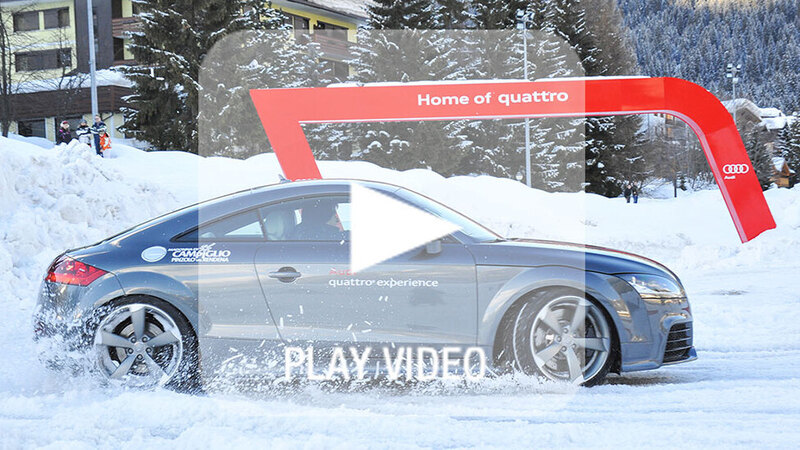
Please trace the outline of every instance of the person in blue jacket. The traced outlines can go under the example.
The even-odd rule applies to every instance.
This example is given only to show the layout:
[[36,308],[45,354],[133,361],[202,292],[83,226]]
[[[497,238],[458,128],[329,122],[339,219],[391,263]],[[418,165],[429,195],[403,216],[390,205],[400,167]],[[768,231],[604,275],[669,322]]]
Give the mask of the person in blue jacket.
[[92,134],[94,139],[94,149],[98,155],[103,156],[100,141],[101,136],[106,133],[107,129],[106,124],[102,121],[100,116],[96,115],[94,119],[94,123],[91,129]]

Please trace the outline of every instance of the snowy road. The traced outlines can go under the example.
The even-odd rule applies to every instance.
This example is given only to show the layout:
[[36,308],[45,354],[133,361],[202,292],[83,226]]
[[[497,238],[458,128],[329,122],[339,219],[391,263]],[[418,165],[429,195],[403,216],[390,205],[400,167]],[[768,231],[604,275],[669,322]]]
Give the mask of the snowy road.
[[[588,241],[644,254],[666,263],[682,277],[692,303],[698,361],[642,373],[608,377],[608,383],[588,390],[537,384],[532,380],[489,380],[468,388],[438,385],[412,388],[371,387],[335,393],[312,384],[297,391],[264,394],[193,397],[167,391],[133,392],[100,387],[92,381],[49,372],[37,362],[32,341],[31,318],[36,288],[49,261],[63,249],[91,243],[141,221],[190,202],[198,190],[198,166],[207,165],[223,183],[213,186],[227,192],[262,183],[278,170],[270,154],[247,161],[201,159],[184,153],[162,152],[147,154],[130,150],[114,159],[99,160],[86,149],[44,151],[1,140],[0,194],[0,448],[154,448],[246,448],[268,445],[279,448],[494,447],[752,447],[795,448],[800,438],[800,293],[796,284],[800,269],[800,190],[769,190],[766,195],[779,227],[744,245],[739,243],[718,192],[700,192],[675,200],[645,200],[634,208],[618,200],[579,194],[548,194],[528,189],[517,182],[486,177],[442,178],[428,171],[393,172],[364,163],[323,163],[323,175],[381,179],[429,192],[506,234],[570,240],[571,229]],[[585,203],[587,216],[565,218],[563,213],[579,209]]]
[[[782,285],[799,267],[739,274],[709,272],[685,277],[696,320],[696,342],[700,358],[696,362],[643,373],[611,377],[606,385],[576,391],[560,386],[538,386],[530,380],[490,380],[468,391],[458,387],[428,386],[408,390],[378,387],[352,392],[329,392],[312,385],[297,392],[253,396],[239,395],[195,397],[168,392],[121,392],[44,371],[23,352],[6,353],[3,374],[13,380],[0,389],[0,447],[123,447],[170,445],[178,448],[247,447],[269,442],[274,446],[297,447],[473,447],[585,446],[712,447],[793,447],[800,438],[800,333],[797,326],[799,294],[788,297]],[[4,334],[2,348],[14,348]]]

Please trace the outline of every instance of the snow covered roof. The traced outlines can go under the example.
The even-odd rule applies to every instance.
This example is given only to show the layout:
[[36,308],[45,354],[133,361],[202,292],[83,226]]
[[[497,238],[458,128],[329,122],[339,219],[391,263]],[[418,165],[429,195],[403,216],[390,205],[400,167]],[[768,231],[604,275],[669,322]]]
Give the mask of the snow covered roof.
[[768,108],[761,108],[761,115],[762,121],[769,130],[778,130],[784,128],[787,124],[787,117],[777,108],[770,107]]
[[[15,93],[24,93],[43,92],[64,89],[90,88],[90,75],[81,73],[63,78],[55,78],[23,82],[15,86]],[[132,83],[121,73],[117,71],[109,69],[105,69],[96,71],[97,86],[110,86],[131,87]]]
[[[775,171],[779,172],[783,172],[783,168],[786,163],[785,158],[781,157],[774,157],[773,156],[772,161]],[[789,173],[791,174],[795,174],[795,170],[791,168],[789,168]]]
[[368,0],[288,0],[289,3],[301,4],[342,14],[354,17],[365,19],[367,18],[367,6]]
[[760,108],[753,102],[747,99],[742,99],[738,99],[723,101],[723,104],[729,112],[746,110],[755,116],[761,119],[761,121],[768,130],[779,130],[792,122],[779,108],[770,107]]
[[727,100],[722,102],[726,109],[730,112],[737,111],[746,110],[753,114],[751,115],[761,118],[761,109],[753,102],[747,99],[741,98],[731,100]]

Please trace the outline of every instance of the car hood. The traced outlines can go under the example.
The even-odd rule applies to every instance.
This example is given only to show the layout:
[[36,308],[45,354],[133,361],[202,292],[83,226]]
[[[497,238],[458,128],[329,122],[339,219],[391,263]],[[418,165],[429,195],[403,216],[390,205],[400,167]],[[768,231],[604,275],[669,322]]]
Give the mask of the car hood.
[[678,280],[676,275],[663,265],[651,259],[635,254],[598,246],[544,240],[522,239],[512,239],[503,241],[477,244],[471,247],[478,265],[525,266],[533,267],[554,265],[572,267],[589,271],[609,274],[638,273],[665,276]]

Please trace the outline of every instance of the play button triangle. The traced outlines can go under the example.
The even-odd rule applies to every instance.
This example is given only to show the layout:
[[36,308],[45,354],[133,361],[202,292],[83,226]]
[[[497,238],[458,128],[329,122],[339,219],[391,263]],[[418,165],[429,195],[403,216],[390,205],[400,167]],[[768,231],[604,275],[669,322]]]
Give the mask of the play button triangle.
[[456,225],[408,204],[355,183],[351,185],[351,210],[350,214],[351,228],[351,249],[350,268],[352,272],[358,272],[447,235],[459,229]]

